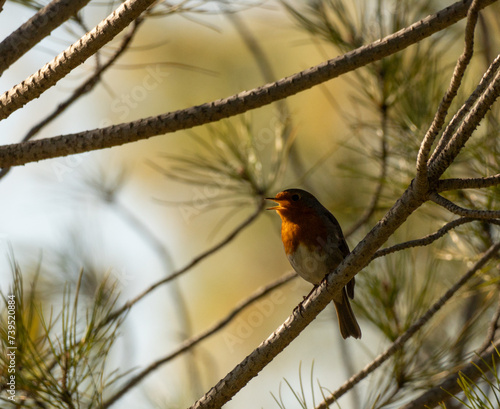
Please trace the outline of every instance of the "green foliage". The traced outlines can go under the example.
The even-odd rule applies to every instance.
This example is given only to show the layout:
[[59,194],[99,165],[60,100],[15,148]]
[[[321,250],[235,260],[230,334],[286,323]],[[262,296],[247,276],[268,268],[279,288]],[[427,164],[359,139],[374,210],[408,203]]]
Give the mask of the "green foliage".
[[[97,408],[101,405],[104,390],[112,385],[120,377],[117,370],[110,370],[106,365],[107,358],[117,337],[121,319],[102,324],[114,308],[117,298],[115,286],[106,279],[101,282],[92,298],[82,299],[80,292],[80,287],[83,275],[81,270],[76,288],[71,288],[66,285],[62,293],[62,301],[60,311],[55,310],[54,305],[47,306],[47,300],[40,296],[37,286],[37,273],[29,290],[24,289],[22,272],[19,266],[13,261],[13,285],[10,293],[2,293],[4,306],[0,319],[0,337],[5,348],[8,344],[6,313],[9,296],[13,295],[16,302],[15,339],[16,353],[16,402],[21,401],[37,407],[66,408]],[[1,384],[6,386],[9,362],[6,355],[2,353],[0,360]]]
[[495,360],[495,356],[500,357],[499,351],[495,349],[496,354],[492,356],[492,361],[488,362],[483,359],[482,361],[486,366],[488,370],[486,371],[477,366],[475,367],[481,374],[479,378],[475,380],[472,379],[461,372],[457,381],[464,394],[463,400],[455,395],[452,395],[454,399],[461,403],[465,408],[474,409],[495,409],[500,407],[500,380]]

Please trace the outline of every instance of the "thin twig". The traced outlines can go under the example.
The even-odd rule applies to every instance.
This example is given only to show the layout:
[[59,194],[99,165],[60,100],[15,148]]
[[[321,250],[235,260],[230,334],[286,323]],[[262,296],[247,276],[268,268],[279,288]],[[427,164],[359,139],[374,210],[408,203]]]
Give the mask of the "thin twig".
[[253,56],[265,81],[272,82],[276,80],[276,76],[267,56],[265,52],[253,34],[247,26],[245,20],[241,19],[237,13],[231,12],[230,11],[225,13],[225,15],[232,24]]
[[[174,263],[173,258],[165,245],[135,214],[115,199],[112,204],[119,214],[132,226],[134,230],[148,242],[160,258],[163,265],[163,269],[166,275],[174,270]],[[174,280],[170,283],[171,291],[173,295],[177,319],[181,330],[179,334],[179,341],[183,342],[191,337],[193,331],[191,318],[189,312],[185,294],[183,292],[178,282]],[[200,393],[201,383],[197,369],[197,363],[193,356],[187,356],[186,364],[187,372],[189,375],[190,389],[194,395],[198,390]]]
[[473,54],[474,36],[475,27],[477,22],[479,10],[479,0],[473,0],[467,14],[467,21],[465,30],[464,49],[456,64],[449,86],[439,106],[432,122],[422,142],[418,153],[416,171],[415,186],[417,190],[423,191],[427,190],[428,178],[427,180],[428,160],[430,151],[436,137],[444,125],[448,110],[460,87],[465,71],[469,64]]
[[[385,81],[385,74],[379,72],[378,81],[378,85],[383,96],[382,101],[379,106],[380,124],[381,133],[380,142],[380,173],[377,180],[375,189],[371,197],[370,203],[354,225],[351,226],[345,233],[345,237],[348,238],[358,230],[362,226],[368,222],[377,209],[386,181],[389,157],[388,152],[388,131],[389,107],[387,103],[387,99]],[[349,376],[354,373],[353,358],[353,352],[346,343],[340,342],[341,360],[345,369],[345,373]],[[355,407],[359,407],[360,397],[355,391],[351,396],[352,403]]]
[[297,277],[297,273],[293,272],[284,276],[270,284],[257,290],[256,292],[233,308],[228,315],[214,324],[203,332],[196,336],[184,341],[177,349],[166,356],[152,363],[131,379],[117,392],[114,395],[104,402],[102,408],[105,409],[114,403],[129,391],[133,387],[140,382],[147,376],[164,364],[170,361],[180,355],[190,350],[199,343],[210,336],[216,333],[228,324],[240,313],[246,308],[276,289]]
[[493,219],[500,218],[500,210],[483,210],[467,209],[459,206],[435,192],[430,194],[429,198],[434,202],[439,205],[445,208],[451,212],[460,216],[465,217],[469,217],[483,219]]
[[[181,110],[108,127],[17,144],[7,145],[0,147],[0,167],[23,165],[30,162],[116,146],[179,130],[186,129],[233,116],[271,103],[295,94],[402,50],[457,22],[465,16],[470,2],[459,1],[433,15],[429,16],[410,26],[371,44],[364,46],[304,71],[252,90],[243,92],[224,99]],[[479,3],[482,9],[498,0],[484,0]]]
[[484,90],[477,100],[474,106],[465,117],[458,129],[450,139],[446,146],[429,166],[429,179],[436,182],[449,167],[453,162],[480,123],[491,108],[500,94],[500,67],[497,67],[495,71],[488,71],[483,78],[485,81]]
[[488,331],[485,340],[482,345],[478,350],[477,353],[481,354],[485,352],[487,348],[491,346],[491,345],[495,340],[495,336],[497,331],[499,327],[500,319],[500,295],[497,295],[498,299],[497,303],[497,307],[488,327]]
[[204,259],[213,254],[233,240],[242,230],[253,222],[261,213],[264,207],[264,202],[262,201],[254,212],[250,216],[234,229],[231,233],[218,243],[212,247],[200,254],[184,267],[165,278],[156,282],[138,295],[124,304],[124,305],[107,317],[99,326],[105,325],[130,310],[133,306],[147,295],[160,286],[174,279],[187,272]]
[[[463,217],[452,221],[446,224],[437,231],[419,239],[412,240],[401,243],[379,250],[374,254],[373,259],[374,259],[399,251],[406,249],[411,248],[429,245],[436,240],[444,236],[448,232],[453,229],[461,225],[475,221],[482,220],[480,221],[485,221],[483,218],[467,217]],[[500,225],[500,220],[492,219],[494,220],[486,220],[487,222],[495,224]]]
[[482,77],[478,85],[474,91],[454,116],[444,131],[429,161],[430,164],[433,164],[439,155],[447,145],[458,127],[463,121],[465,117],[492,81],[494,76],[500,67],[500,56],[499,54],[490,65],[485,73]]
[[500,184],[500,173],[492,176],[481,178],[455,178],[445,179],[439,180],[436,188],[437,192],[441,192],[445,191],[463,189],[477,189],[489,187],[494,186]]
[[500,251],[500,242],[489,248],[475,264],[472,268],[467,271],[453,286],[449,288],[441,298],[437,301],[406,331],[396,339],[386,351],[381,354],[362,370],[352,377],[338,389],[330,395],[320,404],[315,409],[323,409],[327,408],[329,404],[333,403],[362,380],[379,367],[393,355],[404,346],[407,341],[440,310],[447,301],[478,271],[485,266],[488,261]]
[[127,49],[131,43],[140,26],[145,21],[139,18],[134,21],[129,32],[124,37],[116,50],[111,57],[107,60],[105,64],[98,66],[94,73],[84,83],[74,90],[70,97],[58,105],[58,106],[49,116],[29,130],[22,140],[23,141],[29,140],[44,127],[62,113],[73,103],[80,97],[90,92],[99,82],[104,72],[112,66]]

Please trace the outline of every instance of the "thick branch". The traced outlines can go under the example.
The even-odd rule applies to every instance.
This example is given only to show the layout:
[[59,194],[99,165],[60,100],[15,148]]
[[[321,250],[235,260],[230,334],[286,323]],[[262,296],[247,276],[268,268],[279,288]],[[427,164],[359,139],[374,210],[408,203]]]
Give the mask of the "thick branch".
[[0,75],[12,64],[29,51],[44,38],[50,34],[53,30],[78,13],[78,11],[87,5],[90,0],[54,0],[42,8],[31,18],[12,33],[0,43]]
[[[22,140],[27,141],[33,138],[37,133],[60,115],[82,96],[92,91],[99,82],[104,72],[113,65],[116,61],[128,48],[138,29],[143,20],[137,18],[130,31],[122,40],[118,48],[114,53],[102,66],[98,66],[92,76],[85,81],[82,85],[75,89],[70,97],[58,105],[56,109],[45,118],[31,128]],[[7,175],[11,169],[10,167],[5,167],[0,170],[0,180]]]
[[54,85],[61,79],[110,41],[133,21],[156,0],[126,0],[114,12],[83,37],[60,54],[34,74],[2,95],[0,97],[0,120],[4,119],[30,101],[38,97],[45,91]]
[[430,199],[437,204],[445,208],[451,212],[460,216],[467,217],[483,219],[495,219],[500,218],[500,210],[483,210],[467,209],[459,206],[447,199],[437,193],[433,193],[430,195]]
[[[84,132],[0,147],[0,167],[16,166],[35,161],[111,147],[148,138],[153,136],[185,129],[226,118],[269,104],[297,93],[397,52],[455,23],[465,17],[470,1],[460,1],[451,6],[375,43],[365,46],[299,73],[270,84],[223,99],[190,108],[113,126]],[[482,9],[497,0],[482,0],[478,6]]]
[[121,43],[106,62],[100,66],[96,67],[94,73],[78,87],[74,90],[69,98],[59,104],[55,110],[46,118],[30,129],[28,133],[24,136],[23,141],[29,140],[44,127],[62,113],[83,95],[84,95],[92,91],[99,82],[106,70],[112,67],[117,60],[124,54],[130,45],[140,25],[144,20],[140,19],[136,19],[129,32],[121,39]]
[[437,135],[442,128],[449,108],[453,100],[456,96],[466,69],[469,64],[473,54],[474,32],[478,17],[479,9],[479,4],[478,0],[474,0],[471,5],[468,11],[466,28],[465,29],[465,43],[463,52],[457,62],[448,88],[440,104],[432,122],[424,138],[419,151],[417,159],[417,172],[415,180],[416,187],[422,191],[426,190],[428,181],[427,176],[427,163],[430,151]]
[[[463,287],[466,282],[475,275],[477,271],[484,267],[489,260],[497,254],[500,249],[500,242],[489,248],[475,264],[472,268],[467,271],[452,287],[448,289],[442,297],[437,301],[403,334],[398,337],[385,352],[380,355],[362,370],[351,378],[336,391],[325,399],[316,409],[323,409],[328,407],[328,405],[333,403],[362,380],[379,367],[396,352],[403,347],[408,340],[439,311],[448,300],[455,295],[458,290]],[[419,409],[424,406],[418,406]]]
[[401,407],[400,409],[411,409],[432,408],[436,406],[441,402],[450,398],[450,395],[455,395],[462,391],[458,382],[459,374],[463,374],[469,379],[473,381],[481,377],[484,372],[488,372],[497,365],[498,357],[498,350],[500,347],[500,342],[498,339],[495,344],[491,345],[490,347],[460,370],[446,378],[443,382],[427,391],[411,402]]
[[458,178],[439,180],[436,190],[440,192],[452,190],[467,189],[476,189],[485,188],[493,186],[500,184],[500,173],[492,176],[481,178],[466,178],[462,179]]

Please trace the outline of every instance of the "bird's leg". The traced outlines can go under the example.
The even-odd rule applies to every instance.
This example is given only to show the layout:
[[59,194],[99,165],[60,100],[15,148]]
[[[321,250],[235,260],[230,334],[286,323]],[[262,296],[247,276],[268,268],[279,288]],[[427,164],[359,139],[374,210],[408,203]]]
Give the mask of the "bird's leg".
[[303,309],[302,300],[294,309],[292,313],[293,314],[295,314],[297,312],[302,316],[303,316],[302,311],[303,313]]
[[314,286],[307,296],[303,296],[303,300],[294,308],[293,313],[295,313],[298,309],[298,311],[302,317],[303,305],[303,303],[313,292],[316,288],[318,286]]

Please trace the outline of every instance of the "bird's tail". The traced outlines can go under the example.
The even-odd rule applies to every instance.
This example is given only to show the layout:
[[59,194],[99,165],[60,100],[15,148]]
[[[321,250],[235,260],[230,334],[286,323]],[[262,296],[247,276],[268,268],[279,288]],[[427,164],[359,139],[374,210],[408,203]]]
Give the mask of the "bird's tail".
[[334,303],[339,323],[340,331],[343,338],[345,339],[351,336],[358,339],[361,338],[361,330],[352,309],[348,298],[344,287],[342,294],[342,302],[333,301]]

